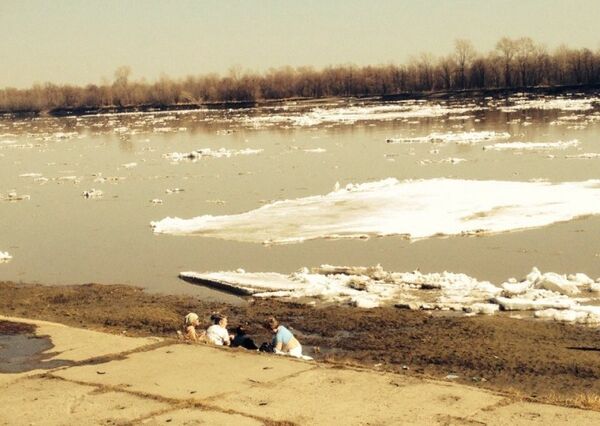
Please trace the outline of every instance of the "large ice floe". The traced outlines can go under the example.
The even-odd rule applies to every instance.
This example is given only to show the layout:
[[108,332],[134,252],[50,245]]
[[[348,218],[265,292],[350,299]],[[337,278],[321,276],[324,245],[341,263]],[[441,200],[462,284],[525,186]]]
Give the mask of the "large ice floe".
[[596,97],[579,98],[543,97],[536,98],[509,98],[509,100],[515,102],[510,106],[503,106],[498,109],[504,112],[512,112],[531,109],[550,110],[573,111],[588,111],[594,108],[594,105],[600,104],[600,98]]
[[155,233],[182,235],[198,235],[238,241],[273,244],[294,243],[321,238],[365,238],[369,236],[383,236],[400,235],[413,240],[444,235],[468,235],[503,232],[538,227],[583,216],[600,213],[600,180],[565,183],[493,181],[439,179],[399,181],[393,177],[381,181],[361,184],[350,184],[327,194],[274,202],[241,214],[217,216],[206,215],[188,219],[168,217],[150,224]]
[[483,150],[519,150],[517,151],[526,150],[550,150],[565,149],[578,146],[579,142],[578,140],[574,139],[575,140],[550,142],[512,142],[498,143],[484,146]]
[[394,305],[399,308],[427,310],[450,310],[481,314],[493,314],[498,311],[532,311],[535,317],[600,325],[600,306],[581,304],[586,301],[600,302],[600,279],[595,281],[584,274],[562,275],[550,272],[544,274],[535,268],[522,280],[511,279],[499,285],[476,279],[467,275],[447,272],[425,274],[418,271],[410,272],[387,272],[379,265],[372,267],[355,267],[323,265],[312,269],[305,268],[288,275],[277,273],[253,273],[242,270],[223,272],[183,272],[179,275],[184,280],[237,294],[288,299],[317,299],[324,302],[347,304],[364,308],[370,308],[386,305]]
[[316,107],[307,112],[294,111],[283,114],[273,114],[249,117],[244,117],[244,124],[259,128],[277,125],[288,125],[296,127],[314,126],[324,124],[351,124],[362,121],[386,121],[441,117],[453,114],[460,114],[485,109],[473,104],[451,105],[410,101],[390,104],[345,106],[341,107],[337,106],[328,108]]
[[205,158],[227,158],[240,155],[251,155],[258,154],[264,150],[260,149],[253,149],[249,148],[240,150],[231,150],[223,148],[213,150],[210,148],[204,148],[186,153],[182,153],[176,152],[164,154],[163,157],[167,158],[175,162],[187,160],[190,161],[196,161]]
[[4,252],[0,251],[0,264],[3,263],[5,263],[11,260],[12,258],[12,257],[8,252]]
[[385,141],[392,144],[413,143],[446,143],[471,144],[480,142],[507,139],[512,136],[506,132],[484,131],[470,131],[468,132],[460,132],[432,133],[426,136],[414,137],[405,137],[389,138]]

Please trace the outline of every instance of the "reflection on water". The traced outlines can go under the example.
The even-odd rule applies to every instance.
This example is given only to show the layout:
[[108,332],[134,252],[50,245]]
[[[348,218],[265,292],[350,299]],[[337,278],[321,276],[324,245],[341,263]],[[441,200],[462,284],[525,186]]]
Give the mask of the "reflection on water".
[[[600,224],[598,217],[583,218],[538,229],[484,237],[435,238],[414,242],[394,237],[365,240],[318,240],[295,245],[269,246],[199,237],[154,236],[148,223],[169,216],[230,215],[252,210],[275,200],[290,199],[329,193],[337,185],[375,181],[391,177],[401,180],[442,178],[521,181],[544,180],[552,182],[581,181],[600,178],[600,158],[588,154],[600,153],[600,108],[596,98],[589,96],[571,103],[552,99],[485,100],[480,102],[407,102],[383,105],[348,104],[347,100],[315,105],[295,104],[249,110],[175,112],[56,118],[0,119],[0,250],[10,253],[14,259],[0,265],[0,279],[44,283],[128,283],[163,292],[184,292],[228,299],[176,279],[183,270],[234,270],[291,272],[301,267],[323,264],[368,265],[380,263],[388,270],[452,271],[494,281],[527,273],[533,266],[560,273],[583,272],[595,278],[600,275],[600,250],[597,237]],[[409,140],[435,134],[465,134],[469,132],[510,133],[510,138],[462,143],[452,139],[410,143],[386,143],[387,139]],[[230,150],[263,149],[259,154],[172,162],[165,154],[190,152],[205,148]],[[505,142],[551,142],[575,140],[579,142],[559,149],[518,149],[484,150],[483,146]],[[83,198],[83,191],[102,190],[102,197]],[[29,200],[9,200],[10,192],[29,196]]]

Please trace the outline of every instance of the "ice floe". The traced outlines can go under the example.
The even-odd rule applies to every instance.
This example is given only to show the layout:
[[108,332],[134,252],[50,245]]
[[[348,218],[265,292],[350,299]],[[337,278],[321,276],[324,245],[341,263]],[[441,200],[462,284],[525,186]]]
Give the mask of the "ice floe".
[[18,194],[16,190],[11,190],[5,195],[4,195],[0,193],[0,200],[2,200],[12,202],[30,200],[30,195],[24,194]]
[[485,109],[477,105],[463,104],[458,106],[432,103],[410,102],[401,102],[392,104],[378,105],[362,105],[324,108],[316,107],[307,112],[295,112],[284,114],[273,114],[249,117],[244,117],[245,124],[258,128],[276,125],[288,125],[296,127],[304,127],[325,124],[352,124],[362,121],[380,121],[407,120],[417,118],[432,118],[455,114],[463,115],[468,112]]
[[600,213],[600,180],[565,183],[491,181],[440,179],[398,181],[392,177],[381,181],[361,184],[351,184],[327,194],[273,202],[245,213],[220,216],[205,215],[190,219],[168,218],[150,223],[155,233],[201,235],[225,239],[261,243],[294,243],[320,238],[364,238],[370,236],[402,235],[408,238],[419,239],[442,235],[466,235],[503,232],[543,226],[581,216]]
[[593,109],[595,104],[599,103],[600,99],[595,97],[587,98],[580,98],[542,97],[540,98],[511,98],[515,103],[511,106],[505,106],[498,108],[503,112],[512,112],[533,109],[550,110],[575,111],[587,111]]
[[12,258],[12,257],[8,252],[4,252],[0,251],[0,263],[5,263],[11,260]]
[[542,150],[565,149],[578,146],[580,142],[575,139],[568,141],[544,142],[509,142],[487,145],[482,148],[485,150]]
[[217,150],[213,150],[210,148],[204,148],[186,153],[182,153],[176,152],[164,154],[163,157],[167,158],[175,162],[187,160],[192,161],[196,161],[205,158],[228,158],[233,156],[246,155],[253,155],[258,154],[264,150],[260,149],[253,149],[249,148],[240,150],[232,150],[221,148]]
[[82,192],[82,197],[88,199],[95,199],[103,197],[103,191],[95,189],[91,189]]
[[487,141],[507,139],[512,136],[506,132],[484,131],[471,131],[469,132],[460,132],[432,133],[428,135],[419,137],[411,137],[389,138],[385,141],[390,144],[413,143],[448,143],[469,144]]
[[323,265],[312,269],[305,268],[288,275],[271,272],[253,273],[242,270],[223,272],[181,272],[180,277],[185,280],[237,294],[288,299],[317,299],[324,302],[348,304],[364,308],[371,308],[383,305],[394,305],[399,308],[430,310],[452,310],[478,314],[494,314],[500,310],[511,311],[533,311],[536,317],[595,324],[600,322],[600,306],[582,305],[573,295],[593,291],[592,286],[599,284],[584,274],[562,275],[551,272],[542,273],[535,267],[521,282],[511,279],[500,285],[478,280],[467,275],[447,272],[425,274],[418,271],[410,272],[388,272],[379,265],[372,267],[356,267]]
[[570,155],[566,155],[565,158],[572,159],[593,159],[600,158],[600,153],[581,153],[583,154]]

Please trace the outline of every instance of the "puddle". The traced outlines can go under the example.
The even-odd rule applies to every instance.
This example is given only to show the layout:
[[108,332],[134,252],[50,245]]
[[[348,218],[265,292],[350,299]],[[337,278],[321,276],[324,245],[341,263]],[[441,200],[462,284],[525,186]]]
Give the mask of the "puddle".
[[73,362],[59,359],[46,361],[53,355],[47,351],[54,347],[49,336],[38,336],[34,334],[35,326],[27,324],[16,323],[5,321],[0,321],[0,373],[4,374],[9,373],[21,373],[37,369],[50,369],[71,364]]

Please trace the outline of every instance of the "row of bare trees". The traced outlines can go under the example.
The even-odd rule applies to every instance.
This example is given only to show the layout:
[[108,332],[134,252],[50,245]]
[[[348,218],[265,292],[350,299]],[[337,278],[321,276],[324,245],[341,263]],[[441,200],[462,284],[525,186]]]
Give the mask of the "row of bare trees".
[[174,80],[164,76],[155,82],[132,81],[130,67],[120,67],[115,73],[113,81],[97,85],[91,84],[84,87],[68,85],[61,86],[49,83],[22,90],[7,88],[0,91],[0,111],[44,111],[63,108],[88,108],[150,105],[161,106],[215,102],[249,101],[300,97],[315,98],[330,96],[366,96],[421,92],[475,89],[508,88],[521,88],[537,86],[600,84],[600,50],[594,51],[586,48],[574,49],[562,46],[552,52],[527,37],[515,39],[504,37],[496,44],[495,49],[485,54],[477,52],[470,40],[456,39],[454,52],[446,56],[436,57],[430,54],[422,54],[403,65],[364,66],[332,66],[319,70],[309,67],[272,69],[262,74],[243,72],[235,67],[225,76],[210,74]]

